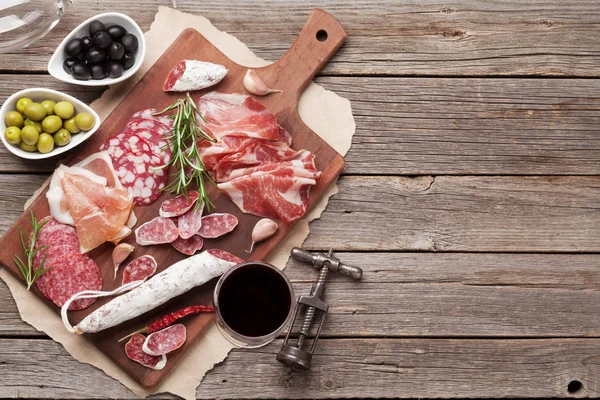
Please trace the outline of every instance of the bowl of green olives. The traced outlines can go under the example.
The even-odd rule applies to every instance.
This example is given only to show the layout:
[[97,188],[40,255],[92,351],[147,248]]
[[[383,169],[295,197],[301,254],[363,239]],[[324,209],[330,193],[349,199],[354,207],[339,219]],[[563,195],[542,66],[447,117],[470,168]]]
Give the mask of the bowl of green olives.
[[2,142],[10,152],[22,158],[35,160],[53,157],[63,153],[79,145],[93,135],[100,128],[101,120],[97,113],[86,104],[71,96],[55,90],[39,88],[33,88],[20,91],[10,96],[4,103],[0,109],[0,131]]
[[50,74],[61,81],[84,86],[105,86],[123,81],[134,75],[139,70],[145,56],[145,41],[142,30],[133,19],[122,13],[109,12],[97,15],[85,21],[67,35],[55,51],[48,64],[48,70]]

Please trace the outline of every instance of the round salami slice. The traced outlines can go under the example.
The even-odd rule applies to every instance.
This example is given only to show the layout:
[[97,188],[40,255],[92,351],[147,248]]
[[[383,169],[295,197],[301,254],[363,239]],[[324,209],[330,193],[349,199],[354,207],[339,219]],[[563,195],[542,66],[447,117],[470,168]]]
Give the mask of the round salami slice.
[[204,207],[204,203],[199,207],[194,207],[182,215],[178,216],[178,224],[179,236],[183,239],[188,239],[195,235],[200,229],[202,225],[202,215]]
[[159,211],[159,215],[166,218],[176,217],[181,215],[189,211],[199,198],[199,193],[196,191],[190,191],[186,194],[183,194],[167,200],[162,203]]
[[136,240],[137,243],[142,246],[158,244],[170,243],[177,239],[179,233],[175,223],[170,219],[161,217],[157,217],[152,220],[141,225],[135,230]]
[[126,130],[136,130],[140,129],[147,130],[154,132],[162,136],[166,135],[170,132],[171,128],[167,125],[155,118],[134,118],[130,119],[126,125]]
[[[94,261],[86,255],[83,255],[77,252],[70,252],[61,255],[52,260],[52,268],[35,281],[40,292],[58,306],[62,307],[65,302],[76,293],[86,290],[101,290],[103,281],[100,270]],[[95,299],[81,299],[75,301],[70,305],[69,310],[81,310],[87,308],[97,300]],[[52,251],[52,247],[47,251]]]
[[131,119],[142,118],[148,118],[155,119],[162,123],[170,128],[173,123],[173,119],[163,115],[155,115],[157,112],[157,110],[153,108],[149,108],[147,109],[141,110],[137,112],[132,115]]
[[142,349],[146,354],[153,356],[163,356],[181,347],[184,343],[186,339],[186,327],[182,324],[175,324],[157,332],[150,334],[145,340]]
[[203,217],[202,218],[202,224],[200,229],[197,234],[204,238],[217,238],[230,232],[238,225],[238,219],[234,215],[226,213],[214,213]]
[[48,221],[44,225],[39,232],[37,238],[36,247],[44,246],[65,245],[71,246],[78,251],[79,249],[79,242],[75,228],[69,225],[63,224],[51,217],[47,219],[43,219]]
[[113,161],[114,167],[117,174],[122,185],[133,197],[134,204],[139,205],[148,205],[155,201],[162,193],[161,191],[167,183],[167,175],[164,169],[158,168],[161,164],[161,160],[156,156],[147,152],[138,152],[136,153],[127,153]]
[[60,244],[62,245],[50,246],[46,247],[39,250],[35,255],[33,259],[33,262],[36,268],[38,268],[43,260],[45,255],[44,268],[48,268],[54,265],[57,260],[66,254],[79,253],[79,247],[74,247],[69,244]]
[[157,268],[157,263],[154,257],[148,255],[144,255],[135,259],[128,264],[123,271],[123,276],[122,285],[132,282],[140,280],[144,280],[150,277],[156,272]]
[[179,237],[174,241],[170,243],[175,249],[183,254],[188,255],[194,255],[198,250],[202,249],[204,240],[203,238],[197,235],[194,235],[188,239],[183,239]]
[[142,139],[150,148],[152,153],[157,155],[161,158],[163,165],[169,162],[171,158],[171,150],[168,146],[167,141],[159,134],[150,130],[140,129],[135,130],[127,130],[123,132],[126,134],[132,136],[136,136]]
[[145,152],[152,153],[152,146],[139,135],[130,131],[123,131],[107,139],[100,148],[100,151],[106,152],[111,158],[114,164],[115,160],[118,159],[127,153],[135,153],[143,151]]
[[211,255],[222,260],[239,264],[244,262],[246,261],[224,250],[218,249],[210,249],[206,251]]
[[134,334],[131,338],[125,345],[125,351],[128,358],[146,367],[156,370],[160,370],[165,367],[167,360],[166,356],[151,356],[144,352],[142,348],[146,338],[143,334]]

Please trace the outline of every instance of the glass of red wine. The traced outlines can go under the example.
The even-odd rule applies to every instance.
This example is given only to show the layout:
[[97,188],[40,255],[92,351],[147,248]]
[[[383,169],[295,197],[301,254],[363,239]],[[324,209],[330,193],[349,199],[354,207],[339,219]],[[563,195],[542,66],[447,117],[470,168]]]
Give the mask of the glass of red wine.
[[214,292],[213,300],[217,325],[224,337],[236,346],[252,348],[264,346],[276,338],[286,327],[292,318],[293,304],[295,298],[292,286],[286,276],[275,267],[267,263],[255,261],[249,261],[233,267],[220,277]]

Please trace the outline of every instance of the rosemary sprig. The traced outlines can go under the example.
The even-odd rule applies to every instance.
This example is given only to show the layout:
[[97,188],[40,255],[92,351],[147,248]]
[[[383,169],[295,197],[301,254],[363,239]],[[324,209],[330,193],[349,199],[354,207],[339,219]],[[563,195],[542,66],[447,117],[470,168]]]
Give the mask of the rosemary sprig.
[[[173,119],[173,127],[169,135],[164,138],[172,149],[172,156],[171,161],[157,168],[164,169],[169,169],[172,165],[175,169],[171,182],[163,189],[172,193],[187,195],[189,184],[195,184],[199,193],[199,199],[203,201],[209,210],[214,206],[208,197],[205,181],[215,184],[208,174],[199,154],[197,144],[202,140],[208,140],[214,143],[214,139],[204,132],[196,120],[197,116],[203,119],[190,95],[186,92],[186,96],[156,114],[160,115],[175,109],[175,114],[169,117]],[[197,207],[201,206],[202,202],[198,200]]]
[[43,274],[53,267],[44,268],[46,260],[46,255],[44,255],[40,265],[36,268],[34,265],[33,260],[36,254],[48,246],[42,246],[35,248],[35,244],[40,231],[47,221],[39,223],[36,219],[32,211],[31,212],[31,218],[30,222],[32,226],[32,233],[30,238],[26,239],[23,230],[20,231],[20,237],[26,259],[26,263],[18,256],[14,256],[13,260],[18,267],[27,284],[27,290],[29,290],[35,281]]

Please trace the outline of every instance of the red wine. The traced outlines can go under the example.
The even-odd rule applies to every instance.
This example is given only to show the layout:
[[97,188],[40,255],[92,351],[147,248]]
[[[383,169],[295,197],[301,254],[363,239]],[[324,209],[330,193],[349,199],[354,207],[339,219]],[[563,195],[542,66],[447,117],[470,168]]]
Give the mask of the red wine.
[[218,296],[219,309],[222,319],[231,329],[240,334],[249,337],[257,337],[269,334],[277,330],[286,320],[291,308],[291,294],[286,280],[276,271],[261,263],[253,263],[235,270],[223,283]]

